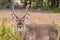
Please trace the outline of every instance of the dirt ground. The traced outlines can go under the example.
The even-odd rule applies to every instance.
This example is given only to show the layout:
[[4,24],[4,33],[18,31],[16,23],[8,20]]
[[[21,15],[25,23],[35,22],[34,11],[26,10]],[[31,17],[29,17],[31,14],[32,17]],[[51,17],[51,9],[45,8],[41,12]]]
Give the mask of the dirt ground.
[[[29,24],[33,22],[40,24],[51,24],[52,22],[53,21],[54,21],[58,24],[60,24],[60,13],[56,13],[48,12],[44,12],[32,11],[27,12],[30,13],[30,17],[29,20],[26,21],[26,24]],[[8,21],[7,20],[7,24],[9,24],[13,23],[13,25],[15,21],[11,19],[11,15],[12,11],[7,9],[0,9],[0,24],[3,17],[6,17]],[[16,10],[16,15],[19,17],[23,17],[21,16],[25,15],[25,10]]]
[[[58,24],[60,25],[60,13],[45,12],[35,11],[31,11],[27,12],[30,13],[30,17],[28,21],[27,19],[25,23],[28,24],[32,23],[35,22],[33,23],[44,24],[51,24],[52,22],[53,21],[54,21]],[[12,20],[11,16],[12,10],[4,9],[0,9],[0,26],[2,22],[1,23],[2,19],[3,18],[7,18],[7,22],[6,23],[7,25],[16,24],[16,21]],[[25,14],[25,10],[16,10],[16,15],[19,17],[23,17]]]

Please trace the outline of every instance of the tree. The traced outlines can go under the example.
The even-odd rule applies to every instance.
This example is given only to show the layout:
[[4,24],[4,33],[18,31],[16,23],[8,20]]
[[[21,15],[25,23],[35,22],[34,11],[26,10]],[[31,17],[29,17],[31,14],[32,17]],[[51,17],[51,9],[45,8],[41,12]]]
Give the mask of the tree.
[[59,5],[59,0],[49,0],[49,6],[52,8],[58,7]]

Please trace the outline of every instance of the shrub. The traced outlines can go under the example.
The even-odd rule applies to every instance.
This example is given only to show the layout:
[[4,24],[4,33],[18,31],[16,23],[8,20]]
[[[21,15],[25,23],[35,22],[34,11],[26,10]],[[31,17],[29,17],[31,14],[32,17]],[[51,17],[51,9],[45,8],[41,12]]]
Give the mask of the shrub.
[[60,33],[60,25],[59,25],[53,21],[52,20],[52,25],[57,28]]
[[2,6],[6,4],[6,0],[0,0],[0,5],[2,5]]
[[57,8],[52,9],[53,12],[60,12],[60,7],[55,7]]
[[33,24],[38,24],[38,22],[33,22],[35,21],[31,22]]
[[0,40],[21,40],[21,39],[17,34],[16,32],[12,32],[10,28],[5,25],[6,21],[6,18],[3,18],[2,21],[2,25],[0,27]]

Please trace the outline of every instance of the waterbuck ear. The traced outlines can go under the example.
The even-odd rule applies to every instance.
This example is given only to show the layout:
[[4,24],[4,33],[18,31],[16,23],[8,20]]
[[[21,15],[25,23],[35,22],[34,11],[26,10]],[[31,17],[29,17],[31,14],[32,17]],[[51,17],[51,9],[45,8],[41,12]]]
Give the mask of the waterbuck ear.
[[30,14],[26,14],[23,18],[24,20],[25,18],[25,20],[30,18]]
[[19,19],[16,15],[12,14],[11,13],[11,18],[16,21],[20,20]]
[[23,18],[25,21],[25,19],[29,19],[30,15],[28,12],[29,11],[28,8],[29,10],[29,5],[27,5],[26,8],[25,14]]
[[15,20],[17,19],[15,15],[11,14],[11,18]]

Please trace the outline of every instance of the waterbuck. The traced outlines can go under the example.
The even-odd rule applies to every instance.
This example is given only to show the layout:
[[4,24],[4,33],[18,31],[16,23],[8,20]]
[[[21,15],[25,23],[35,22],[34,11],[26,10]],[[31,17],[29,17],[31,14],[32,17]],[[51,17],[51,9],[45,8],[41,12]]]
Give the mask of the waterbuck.
[[57,40],[58,36],[58,30],[53,26],[49,24],[26,24],[28,25],[24,24],[25,20],[29,18],[30,14],[28,12],[28,7],[30,6],[26,6],[26,14],[21,18],[19,18],[19,17],[15,15],[14,6],[12,4],[12,9],[13,13],[11,14],[12,18],[16,20],[17,24],[17,28],[16,29],[18,34],[19,32],[20,37],[21,35],[22,40]]

